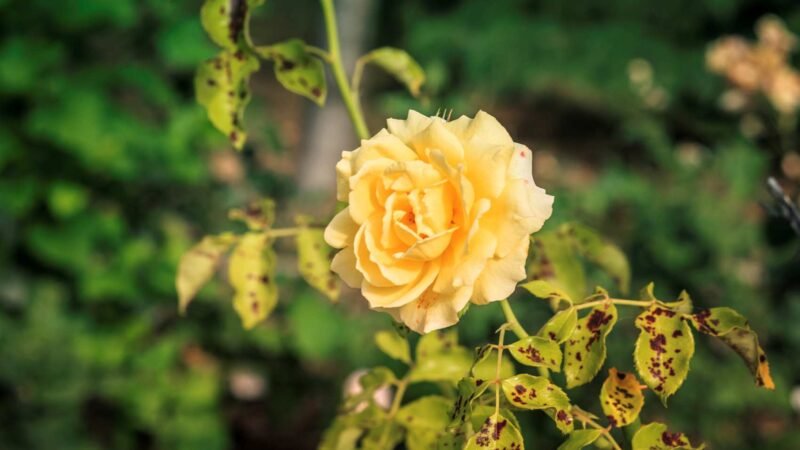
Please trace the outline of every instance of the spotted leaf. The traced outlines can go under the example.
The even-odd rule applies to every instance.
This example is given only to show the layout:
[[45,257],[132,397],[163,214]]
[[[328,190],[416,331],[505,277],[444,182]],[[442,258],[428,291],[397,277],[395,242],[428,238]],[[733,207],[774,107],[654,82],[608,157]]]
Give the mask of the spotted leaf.
[[567,236],[561,233],[541,232],[532,237],[531,256],[527,269],[529,276],[534,280],[546,280],[550,285],[564,293],[569,299],[582,299],[586,293],[586,283],[584,269],[578,253]]
[[235,208],[228,212],[229,219],[236,220],[244,222],[251,231],[264,231],[270,228],[274,222],[275,216],[275,202],[271,199],[263,199],[261,200],[252,202],[244,209]]
[[578,250],[585,258],[593,263],[611,277],[622,293],[627,293],[630,286],[630,267],[626,256],[618,247],[606,241],[595,231],[583,225],[572,223],[562,225],[561,231],[571,237]]
[[273,60],[275,76],[282,86],[291,92],[306,97],[321,106],[326,102],[327,89],[324,68],[322,62],[306,50],[306,44],[300,39],[291,39],[274,45],[258,47],[256,50],[262,57]]
[[547,378],[528,374],[521,374],[502,380],[502,389],[506,398],[512,405],[522,409],[533,410],[544,410],[555,422],[557,426],[564,434],[573,431],[573,418],[570,413],[571,405],[567,395]]
[[457,387],[457,395],[449,417],[449,423],[443,435],[438,439],[436,448],[440,450],[461,450],[467,437],[471,431],[470,419],[473,413],[474,402],[488,389],[489,383],[484,380],[476,379],[472,377],[466,377],[459,381]]
[[407,450],[429,450],[436,447],[436,443],[444,433],[449,421],[449,415],[453,405],[453,400],[440,396],[425,396],[402,407],[396,415],[397,422],[407,430],[405,439]]
[[425,80],[425,74],[422,68],[407,52],[401,49],[389,47],[383,47],[372,51],[360,58],[362,63],[371,63],[376,65],[391,75],[400,82],[404,84],[411,94],[415,96],[419,95],[421,87]]
[[634,353],[634,359],[637,371],[645,384],[657,394],[665,405],[668,397],[675,393],[682,384],[688,374],[690,362],[694,352],[694,340],[689,326],[677,312],[667,308],[663,304],[656,302],[636,318],[635,324],[640,330]]
[[201,24],[214,43],[227,50],[235,50],[248,40],[247,33],[251,8],[262,4],[265,0],[206,0],[201,9]]
[[641,426],[632,439],[632,450],[668,450],[672,449],[695,450],[702,450],[706,446],[702,444],[698,447],[694,447],[683,433],[675,432],[669,432],[666,425],[656,422]]
[[222,257],[236,241],[237,237],[229,233],[205,237],[181,257],[176,278],[176,288],[179,299],[179,311],[183,314],[191,301],[205,284],[210,280],[217,268]]
[[572,299],[563,291],[548,281],[544,280],[535,280],[522,284],[521,287],[525,289],[535,296],[546,300],[550,300],[556,303],[565,302],[570,305],[572,304]]
[[606,343],[606,338],[614,326],[618,318],[617,308],[609,302],[594,307],[588,314],[579,320],[572,334],[565,344],[564,355],[564,371],[568,388],[579,386],[591,381],[599,371],[605,361],[607,352]]
[[375,343],[381,351],[392,358],[403,362],[407,364],[411,362],[409,345],[407,340],[394,331],[380,331],[374,335]]
[[602,434],[602,430],[592,429],[584,429],[582,430],[576,430],[570,433],[568,439],[559,446],[557,450],[579,450],[595,442]]
[[250,75],[259,69],[258,59],[241,50],[230,51],[230,50],[220,52],[216,57],[206,61],[200,65],[195,77],[195,87],[196,99],[206,110],[209,119],[218,130],[227,136],[235,148],[241,149],[246,139],[246,134],[243,127],[244,113],[246,107],[250,100],[249,81]]
[[572,334],[577,325],[577,311],[572,307],[559,311],[544,324],[537,334],[539,336],[546,337],[560,344],[564,343]]
[[298,268],[300,273],[309,284],[332,301],[338,300],[339,292],[339,284],[336,278],[330,270],[331,263],[330,254],[331,250],[325,242],[323,236],[323,230],[301,226],[296,238],[298,257]]
[[736,352],[742,358],[755,379],[756,385],[769,389],[775,389],[766,355],[759,343],[758,335],[749,326],[747,319],[733,309],[725,307],[719,307],[701,311],[691,316],[691,322],[698,331],[718,338]]
[[464,447],[464,450],[524,450],[523,438],[520,432],[509,419],[499,414],[493,414],[486,419],[476,433],[471,436]]
[[270,245],[270,241],[266,234],[254,233],[248,233],[242,236],[230,259],[229,266],[229,281],[235,291],[233,304],[242,321],[245,328],[249,329],[265,319],[277,304],[278,288],[275,280],[276,256]]
[[529,336],[518,341],[508,346],[508,349],[513,358],[522,364],[534,367],[544,367],[559,373],[562,360],[562,353],[559,344],[547,337],[533,336]]
[[644,404],[644,398],[639,381],[634,374],[618,371],[614,368],[610,368],[608,377],[601,388],[600,397],[602,408],[608,420],[613,426],[620,427],[630,424],[637,418]]

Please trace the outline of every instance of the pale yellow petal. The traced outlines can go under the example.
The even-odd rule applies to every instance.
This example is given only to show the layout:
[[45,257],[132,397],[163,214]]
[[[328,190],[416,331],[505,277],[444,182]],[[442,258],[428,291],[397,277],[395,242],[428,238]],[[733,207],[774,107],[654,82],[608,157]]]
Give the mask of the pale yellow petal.
[[451,326],[458,322],[458,314],[466,305],[469,301],[472,288],[467,286],[446,294],[439,294],[429,289],[421,295],[419,299],[400,308],[399,316],[401,321],[414,331],[423,334]]
[[394,286],[394,283],[384,277],[376,263],[370,257],[371,255],[366,243],[366,236],[365,236],[367,225],[363,224],[359,229],[355,237],[353,248],[356,260],[356,269],[363,275],[366,282],[376,286],[389,287]]
[[353,247],[346,247],[335,254],[331,262],[331,270],[340,276],[345,283],[352,288],[360,288],[363,280],[363,276],[356,268],[356,259],[353,251]]
[[429,153],[434,150],[442,153],[449,164],[453,166],[460,164],[464,161],[464,149],[462,144],[457,137],[446,128],[443,120],[433,120],[428,127],[413,138],[410,144],[421,158],[429,160]]
[[387,127],[390,132],[406,143],[409,143],[413,137],[429,126],[430,123],[435,120],[441,120],[434,117],[429,117],[411,109],[408,114],[407,119],[403,120],[395,119],[387,119]]
[[526,278],[525,266],[530,239],[526,237],[521,241],[516,243],[511,252],[502,258],[495,257],[488,260],[484,269],[476,281],[474,287],[474,291],[472,295],[472,302],[478,304],[502,300],[511,295],[515,289],[518,282]]
[[372,307],[391,308],[402,306],[416,300],[433,282],[439,272],[440,263],[437,259],[432,261],[426,262],[417,279],[403,286],[392,286],[380,287],[370,283],[365,279],[361,286],[363,295],[368,301]]
[[351,152],[345,150],[342,154],[342,158],[336,163],[337,186],[336,197],[338,201],[347,201],[350,189],[350,185],[349,180],[352,175],[351,159],[350,161]]
[[335,215],[324,231],[324,239],[327,244],[334,248],[342,248],[348,245],[352,245],[355,235],[358,230],[358,224],[351,218],[349,207],[346,207]]
[[418,241],[405,251],[396,254],[396,257],[404,260],[423,261],[428,261],[439,257],[450,244],[451,235],[456,230],[454,228]]
[[481,226],[495,230],[498,237],[497,256],[502,257],[511,252],[520,240],[539,230],[552,213],[553,197],[546,194],[544,190],[535,186],[532,181],[521,179],[513,179],[508,182],[502,196],[492,203],[492,207],[481,222]]
[[356,173],[350,179],[349,207],[351,215],[354,221],[359,224],[363,224],[368,218],[372,214],[383,209],[383,203],[377,194],[383,172],[393,162],[385,160],[373,160],[368,162]]

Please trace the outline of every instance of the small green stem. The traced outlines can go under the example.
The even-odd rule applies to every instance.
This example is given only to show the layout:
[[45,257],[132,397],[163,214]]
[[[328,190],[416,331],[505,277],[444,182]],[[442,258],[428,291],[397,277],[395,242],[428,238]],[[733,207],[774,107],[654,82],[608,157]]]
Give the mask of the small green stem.
[[624,299],[620,299],[608,298],[576,305],[575,308],[577,310],[594,307],[595,306],[610,302],[616,305],[622,305],[642,307],[648,307],[652,305],[653,301],[628,300]]
[[329,47],[328,53],[330,57],[329,61],[333,75],[357,135],[361,139],[368,139],[369,133],[361,109],[352,92],[343,67],[333,0],[321,0],[321,4],[323,12]]
[[500,394],[501,387],[500,385],[501,381],[500,376],[502,365],[502,356],[504,348],[504,341],[506,329],[505,325],[500,328],[500,331],[497,350],[498,354],[496,366],[496,374],[494,382],[495,384],[495,422],[499,416]]
[[316,56],[328,63],[331,63],[331,56],[328,52],[323,49],[313,46],[309,45],[305,45],[305,51]]
[[611,434],[608,427],[604,427],[599,424],[586,415],[581,411],[574,408],[572,412],[574,417],[578,420],[586,424],[588,424],[593,428],[600,430],[603,434],[609,441],[613,449],[618,450],[622,450],[622,448],[616,441]]
[[514,313],[507,299],[500,301],[503,312],[508,323],[514,333],[521,339],[530,336],[524,329],[519,322]]
[[[397,390],[396,391],[389,411],[386,417],[387,424],[391,424],[400,407],[407,388],[409,383],[408,375],[396,383]],[[379,444],[377,448],[381,449],[386,447],[386,441],[390,427],[388,426],[383,429],[380,437]]]

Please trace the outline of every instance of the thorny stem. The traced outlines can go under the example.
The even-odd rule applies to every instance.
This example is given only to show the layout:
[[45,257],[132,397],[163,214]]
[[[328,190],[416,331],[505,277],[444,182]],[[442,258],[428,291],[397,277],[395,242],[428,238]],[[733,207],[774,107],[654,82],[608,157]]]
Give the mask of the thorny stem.
[[342,62],[333,0],[321,0],[321,4],[323,12],[329,48],[328,52],[329,56],[329,63],[335,80],[357,135],[359,139],[368,139],[369,133],[361,109],[352,92],[345,73]]
[[610,427],[604,427],[599,424],[593,420],[589,416],[585,414],[579,409],[573,409],[572,413],[575,419],[589,425],[593,428],[600,430],[615,450],[622,450],[622,448],[616,441],[613,437],[610,432]]
[[648,307],[652,305],[654,301],[650,301],[630,300],[624,299],[606,298],[608,299],[603,299],[580,304],[575,306],[575,310],[579,310],[592,307],[606,303],[610,302],[616,305],[622,305],[644,307]]

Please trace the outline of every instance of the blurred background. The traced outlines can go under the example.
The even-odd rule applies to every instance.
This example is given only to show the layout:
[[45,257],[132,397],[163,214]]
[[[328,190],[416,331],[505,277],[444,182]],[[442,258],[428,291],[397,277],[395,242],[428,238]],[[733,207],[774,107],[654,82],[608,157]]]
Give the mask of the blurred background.
[[[334,414],[345,377],[356,369],[378,364],[394,365],[372,345],[372,333],[390,325],[388,316],[370,313],[354,294],[333,306],[297,279],[291,260],[280,265],[281,304],[266,324],[245,332],[230,305],[231,291],[219,280],[204,290],[185,318],[178,318],[174,278],[179,256],[204,234],[229,229],[225,212],[262,194],[278,200],[281,224],[290,222],[294,212],[311,209],[322,223],[333,210],[333,161],[357,143],[334,94],[324,110],[281,89],[268,69],[254,77],[254,99],[247,112],[248,146],[239,154],[211,126],[193,94],[193,69],[216,52],[198,22],[201,0],[70,0],[65,2],[0,0],[0,429],[0,449],[311,449]],[[454,117],[483,109],[495,114],[517,140],[534,148],[536,183],[556,195],[555,213],[545,228],[576,219],[603,232],[631,256],[635,289],[652,280],[659,296],[668,300],[686,288],[700,307],[730,305],[749,317],[770,357],[777,390],[757,390],[737,356],[700,335],[688,381],[666,410],[650,397],[642,418],[663,421],[716,449],[800,449],[800,240],[786,220],[770,214],[766,177],[775,176],[796,202],[800,177],[800,146],[796,116],[800,92],[793,38],[773,17],[756,31],[757,20],[772,13],[791,31],[800,32],[800,5],[792,0],[633,1],[403,1],[342,0],[337,2],[347,60],[381,44],[405,48],[421,63],[428,77],[423,99],[414,99],[385,75],[369,69],[365,82],[365,107],[371,130],[379,130],[387,116],[404,117],[410,107],[429,113],[452,108]],[[253,17],[253,38],[265,44],[296,36],[325,47],[318,2],[269,0]],[[498,306],[472,308],[459,330],[467,346],[487,341],[503,319]],[[634,311],[626,311],[610,340],[609,364],[631,369]],[[561,439],[543,414],[523,414],[528,448],[555,448]],[[536,329],[547,317],[546,303],[521,294],[513,300],[524,326]],[[570,391],[575,402],[598,413],[598,383]]]

